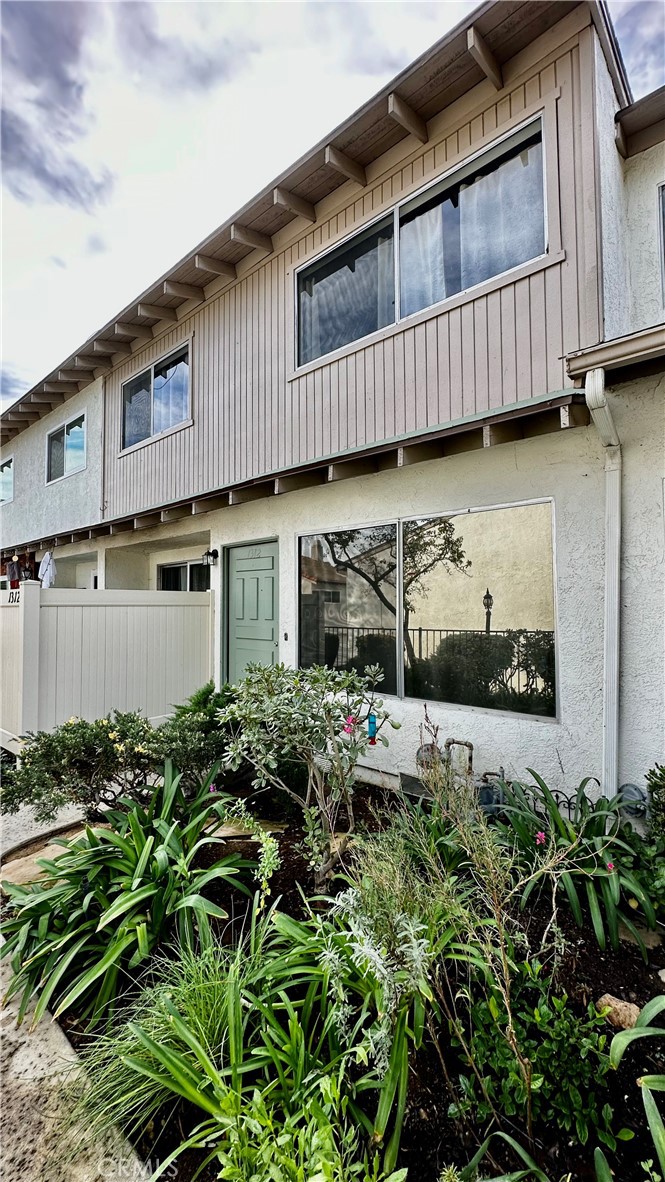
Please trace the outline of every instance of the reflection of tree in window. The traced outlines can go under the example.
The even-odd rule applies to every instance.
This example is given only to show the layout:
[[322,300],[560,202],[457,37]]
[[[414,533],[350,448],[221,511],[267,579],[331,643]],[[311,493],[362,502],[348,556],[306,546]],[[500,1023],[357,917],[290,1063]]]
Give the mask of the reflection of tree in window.
[[[394,621],[397,615],[396,589],[398,568],[397,535],[396,527],[392,524],[323,534],[334,568],[351,573],[361,580],[378,603],[379,612],[375,631],[355,625],[355,649],[360,664],[381,664],[386,674],[386,689],[394,682],[395,670],[397,630],[394,626],[383,627],[383,608]],[[403,582],[405,625],[405,642],[409,659],[416,659],[409,631],[409,615],[417,599],[428,596],[426,576],[435,569],[465,571],[470,564],[465,557],[461,537],[457,537],[453,523],[444,519],[405,525],[403,539]]]

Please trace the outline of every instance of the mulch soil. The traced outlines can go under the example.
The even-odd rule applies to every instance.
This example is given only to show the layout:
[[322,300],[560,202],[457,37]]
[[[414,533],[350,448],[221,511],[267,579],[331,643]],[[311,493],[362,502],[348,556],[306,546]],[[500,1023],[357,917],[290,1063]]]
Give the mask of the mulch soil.
[[[445,1165],[466,1165],[479,1146],[478,1131],[455,1124],[448,1116],[450,1100],[437,1052],[427,1041],[412,1060],[405,1120],[398,1166],[409,1166],[408,1182],[437,1182]],[[566,993],[579,1015],[606,992],[641,1006],[664,990],[657,971],[665,966],[665,944],[654,949],[645,964],[638,946],[622,940],[620,950],[601,952],[590,932],[578,929],[566,907],[561,907],[557,922],[565,937],[565,950],[557,971],[557,991]],[[649,1040],[639,1040],[625,1055],[618,1070],[608,1073],[605,1098],[614,1110],[614,1127],[626,1126],[636,1132],[633,1141],[619,1142],[615,1154],[607,1151],[617,1182],[644,1182],[645,1174],[639,1163],[655,1156],[647,1127],[638,1077],[665,1069]],[[588,1146],[582,1148],[573,1136],[553,1127],[534,1127],[533,1144],[526,1146],[523,1121],[504,1122],[503,1129],[525,1147],[552,1181],[583,1182],[595,1180],[593,1161],[595,1138],[591,1134]],[[305,898],[314,894],[313,875],[302,854],[302,831],[295,816],[279,834],[281,865],[271,881],[271,900],[279,900],[280,909],[300,919],[306,914]],[[181,1103],[147,1130],[136,1144],[137,1152],[154,1167],[181,1143],[204,1116],[199,1109]],[[226,883],[209,897],[227,910],[230,919],[219,926],[222,937],[232,941],[247,915],[248,898],[241,892]],[[376,830],[386,812],[386,792],[366,787],[355,798],[357,829]],[[481,1167],[486,1175],[521,1169],[523,1163],[498,1139]],[[205,1152],[185,1151],[167,1173],[170,1182],[191,1182],[205,1157]],[[529,913],[528,939],[534,948],[548,920],[546,909],[536,906]],[[278,804],[265,797],[254,805],[264,819],[284,820],[283,801],[280,818]],[[86,1038],[74,1017],[61,1021],[65,1032],[76,1047]],[[224,845],[224,852],[252,856],[252,841],[233,838]],[[221,850],[214,844],[201,850],[201,866],[213,865]],[[213,1163],[197,1175],[199,1182],[215,1182],[219,1172]],[[451,1059],[448,1071],[453,1079],[457,1064]],[[608,1043],[614,1031],[608,1025]]]

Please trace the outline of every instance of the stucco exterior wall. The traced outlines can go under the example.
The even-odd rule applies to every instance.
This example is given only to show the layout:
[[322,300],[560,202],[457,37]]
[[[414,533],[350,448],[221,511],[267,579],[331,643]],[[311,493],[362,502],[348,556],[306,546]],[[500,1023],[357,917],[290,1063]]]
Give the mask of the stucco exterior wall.
[[622,444],[623,462],[623,494],[621,606],[620,754],[619,781],[639,783],[643,769],[665,760],[665,375],[657,377],[639,380],[608,390],[608,397]]
[[[19,434],[2,450],[0,458],[14,457],[14,500],[0,507],[0,530],[3,546],[21,545],[27,539],[42,537],[95,524],[101,519],[102,423],[102,378],[98,380]],[[46,484],[46,441],[49,434],[63,424],[83,413],[86,417],[86,464],[84,468],[50,484]]]
[[[215,597],[214,663],[217,677],[223,677],[223,549],[227,546],[276,538],[280,545],[280,660],[294,665],[298,650],[297,535],[405,517],[544,499],[553,505],[558,718],[544,719],[435,702],[428,707],[442,734],[471,739],[476,747],[478,770],[504,767],[509,776],[521,776],[532,766],[555,785],[573,790],[584,775],[600,776],[602,743],[605,458],[593,425],[525,440],[239,506],[206,515],[196,520],[196,542],[191,519],[138,535],[99,539],[99,570],[113,573],[113,586],[121,586],[123,571],[132,579],[141,574],[143,586],[153,585],[157,563],[201,554],[201,528],[210,530],[210,547],[220,550],[220,561],[211,570],[211,588]],[[665,628],[663,494],[665,463],[665,375],[643,378],[608,390],[621,441],[624,461],[623,503],[620,782],[642,783],[646,769],[665,755]],[[413,772],[424,706],[421,701],[390,699],[390,710],[403,727],[391,734],[389,751],[377,748],[371,759],[374,770]],[[517,578],[528,561],[528,547],[514,555]],[[90,550],[83,543],[67,552]]]
[[619,105],[599,40],[594,37],[594,58],[598,171],[599,175],[603,318],[603,338],[610,339],[630,331],[632,313],[629,277],[629,259],[626,226],[626,194],[624,174],[624,163],[615,145],[615,128],[614,117]]
[[626,196],[626,238],[629,263],[632,304],[630,331],[658,324],[665,319],[662,246],[659,222],[659,186],[665,184],[665,145],[657,144],[648,150],[628,159],[624,164]]

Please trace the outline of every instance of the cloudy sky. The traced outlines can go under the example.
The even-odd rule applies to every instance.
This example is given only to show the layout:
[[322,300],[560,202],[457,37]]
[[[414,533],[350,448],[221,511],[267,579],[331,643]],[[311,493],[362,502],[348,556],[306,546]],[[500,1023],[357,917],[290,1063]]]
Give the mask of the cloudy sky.
[[[2,400],[5,405],[42,377],[187,251],[476,6],[478,0],[384,2],[309,0],[234,3],[128,0],[2,0],[2,153],[3,221]],[[610,6],[636,98],[665,81],[664,7],[660,0],[615,0]]]

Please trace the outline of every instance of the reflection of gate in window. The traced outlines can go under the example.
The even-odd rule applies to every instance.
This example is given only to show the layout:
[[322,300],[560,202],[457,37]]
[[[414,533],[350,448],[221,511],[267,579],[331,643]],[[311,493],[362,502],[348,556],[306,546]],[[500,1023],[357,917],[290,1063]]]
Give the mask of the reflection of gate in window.
[[[543,503],[469,513],[449,519],[448,553],[427,564],[425,539],[432,528],[440,528],[441,518],[406,522],[403,528],[404,570],[403,638],[404,684],[408,696],[550,716],[556,714],[553,562],[551,504]],[[491,629],[482,626],[487,619],[484,598],[488,588],[492,593]]]
[[210,567],[199,562],[188,562],[169,564],[165,564],[158,567],[158,588],[165,591],[207,591],[210,587]]

